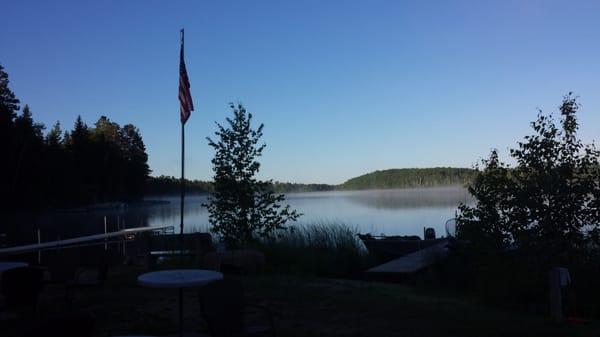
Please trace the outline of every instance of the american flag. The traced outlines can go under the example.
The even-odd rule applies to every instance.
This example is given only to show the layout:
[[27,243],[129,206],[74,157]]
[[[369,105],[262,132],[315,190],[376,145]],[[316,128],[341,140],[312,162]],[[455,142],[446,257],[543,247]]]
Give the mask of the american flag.
[[180,112],[181,122],[183,125],[187,121],[191,114],[194,109],[190,89],[190,85],[188,77],[184,60],[184,31],[182,28],[181,33],[181,47],[180,52],[179,83],[179,90]]

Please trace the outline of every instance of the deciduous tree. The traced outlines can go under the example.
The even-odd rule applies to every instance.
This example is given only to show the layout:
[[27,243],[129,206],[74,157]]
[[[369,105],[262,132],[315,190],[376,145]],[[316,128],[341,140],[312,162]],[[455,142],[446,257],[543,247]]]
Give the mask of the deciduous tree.
[[502,249],[512,245],[536,255],[541,264],[568,263],[567,259],[575,257],[589,249],[590,244],[598,244],[598,231],[600,227],[600,153],[593,144],[584,144],[577,135],[578,125],[576,114],[579,107],[575,98],[570,93],[564,99],[560,107],[561,120],[558,126],[552,116],[539,112],[537,120],[531,124],[535,134],[526,137],[510,153],[517,164],[511,168],[499,160],[496,151],[492,151],[490,158],[483,161],[483,169],[468,189],[477,200],[473,207],[462,205],[458,221],[458,231],[460,235],[476,244],[483,244],[489,248]]
[[260,181],[255,176],[260,168],[259,158],[266,145],[259,143],[263,133],[263,124],[254,129],[252,125],[252,114],[248,113],[242,105],[235,106],[231,104],[234,116],[226,119],[227,127],[217,123],[218,131],[214,132],[218,138],[214,140],[207,138],[210,146],[215,150],[215,155],[212,160],[214,175],[214,190],[210,197],[208,206],[209,218],[213,231],[221,235],[224,240],[230,244],[239,245],[256,239],[260,237],[272,237],[277,230],[285,228],[286,223],[296,220],[300,215],[288,205],[283,205],[285,198],[283,194],[275,194],[270,187],[272,181]]

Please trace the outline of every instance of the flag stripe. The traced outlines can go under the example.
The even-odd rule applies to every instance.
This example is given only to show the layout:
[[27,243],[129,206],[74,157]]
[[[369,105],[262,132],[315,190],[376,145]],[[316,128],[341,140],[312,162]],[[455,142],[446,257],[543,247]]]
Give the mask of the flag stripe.
[[194,110],[192,98],[191,96],[189,79],[188,77],[184,60],[184,46],[183,35],[182,37],[180,54],[179,81],[179,90],[180,112],[181,123],[186,123],[190,116],[192,111]]

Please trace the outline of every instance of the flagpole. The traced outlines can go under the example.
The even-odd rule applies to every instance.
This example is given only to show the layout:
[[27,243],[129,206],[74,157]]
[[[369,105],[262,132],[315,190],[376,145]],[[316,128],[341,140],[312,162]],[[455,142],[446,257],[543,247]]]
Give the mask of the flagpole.
[[[184,225],[184,207],[185,189],[184,166],[185,140],[185,134],[184,129],[185,124],[182,120],[181,125],[181,183],[180,218],[180,263],[183,267],[184,245],[183,227]],[[183,288],[179,288],[179,337],[183,337]],[[183,43],[183,29],[182,31],[182,45]]]
[[[182,245],[180,250],[183,251],[183,239],[184,217],[184,210],[185,188],[185,169],[184,171],[185,166],[184,162],[185,146],[185,121],[182,120],[181,123],[181,183],[180,218],[180,237]],[[181,46],[183,49],[184,41],[184,31],[182,28],[181,33]]]
[[185,140],[184,123],[181,123],[181,185],[180,218],[180,234],[182,242],[183,240],[184,216],[184,209],[185,189],[184,162],[185,144]]
[[180,210],[180,234],[181,256],[183,256],[184,244],[184,216],[185,194],[185,124],[194,108],[190,91],[190,85],[185,66],[184,55],[184,30],[181,28],[181,47],[180,52],[179,83],[180,119],[181,117],[181,182],[180,180],[181,187]]
[[[180,212],[180,261],[183,266],[184,242],[184,236],[183,232],[184,226],[184,210],[185,188],[185,124],[193,108],[193,104],[189,90],[189,81],[187,76],[187,72],[185,68],[184,55],[184,31],[182,28],[181,31],[180,67],[179,70],[180,75],[179,82],[179,93],[181,121],[181,189]],[[179,336],[183,337],[183,288],[179,288]]]

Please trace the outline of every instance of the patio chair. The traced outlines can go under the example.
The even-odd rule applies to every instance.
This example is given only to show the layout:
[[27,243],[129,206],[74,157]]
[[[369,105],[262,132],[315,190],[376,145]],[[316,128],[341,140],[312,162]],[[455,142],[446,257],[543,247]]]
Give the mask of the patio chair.
[[[244,295],[243,287],[240,281],[233,279],[224,279],[218,281],[212,282],[206,285],[201,288],[199,297],[201,310],[201,314],[207,324],[210,335],[216,337],[255,336],[275,336],[275,328],[273,318],[273,314],[265,307],[246,303]],[[244,317],[245,312],[248,307],[252,307],[260,310],[267,319],[267,324],[259,325],[249,325],[245,324]]]
[[65,286],[65,299],[70,303],[74,291],[87,288],[102,286],[106,280],[109,266],[112,256],[109,252],[102,252],[91,257],[87,255],[85,260],[74,251],[68,251],[55,257],[49,262],[48,269],[50,277],[49,283],[61,284]]
[[105,283],[107,277],[109,266],[116,264],[120,257],[118,252],[110,250],[106,251],[102,250],[100,251],[95,251],[89,252],[84,257],[81,264],[77,269],[73,279],[67,281],[67,286],[71,288],[81,288],[101,286]]

